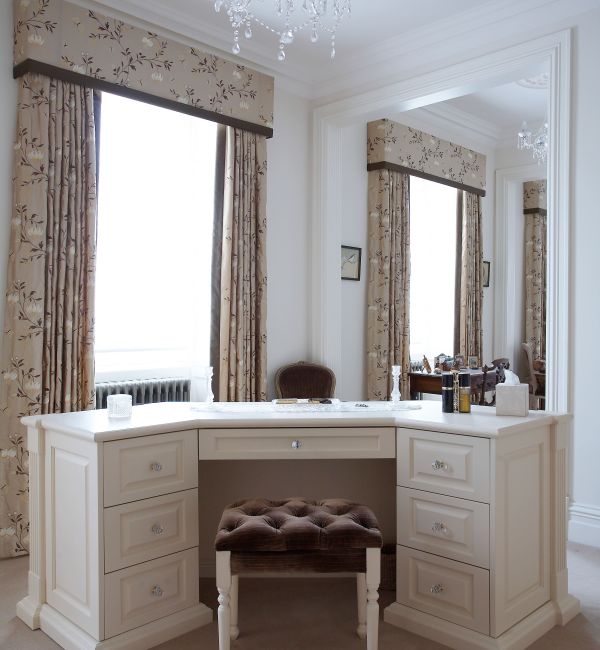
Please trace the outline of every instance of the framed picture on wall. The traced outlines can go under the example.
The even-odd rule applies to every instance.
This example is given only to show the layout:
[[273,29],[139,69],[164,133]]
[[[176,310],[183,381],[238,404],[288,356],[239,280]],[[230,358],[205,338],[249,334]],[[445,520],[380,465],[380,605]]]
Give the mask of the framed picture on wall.
[[489,287],[490,285],[490,262],[488,261],[483,261],[483,287]]
[[358,281],[360,280],[361,264],[361,248],[343,245],[341,247],[341,279]]

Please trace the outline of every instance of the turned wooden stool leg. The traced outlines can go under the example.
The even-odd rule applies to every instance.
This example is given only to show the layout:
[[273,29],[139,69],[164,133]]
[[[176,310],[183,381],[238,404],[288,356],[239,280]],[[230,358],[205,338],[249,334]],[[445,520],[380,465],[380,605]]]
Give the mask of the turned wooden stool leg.
[[358,625],[356,632],[360,639],[365,639],[367,634],[366,617],[367,594],[366,577],[366,573],[356,573],[357,597]]
[[230,650],[230,637],[231,633],[230,629],[231,621],[230,594],[232,583],[230,561],[231,551],[218,551],[216,554],[216,582],[219,595],[218,620],[219,650]]
[[238,604],[239,582],[239,575],[233,575],[231,579],[230,604],[230,636],[232,640],[236,640],[239,636],[238,617]]
[[378,629],[379,619],[378,590],[380,582],[381,560],[381,548],[366,548],[366,558],[367,570],[366,575],[367,597],[367,650],[378,650]]

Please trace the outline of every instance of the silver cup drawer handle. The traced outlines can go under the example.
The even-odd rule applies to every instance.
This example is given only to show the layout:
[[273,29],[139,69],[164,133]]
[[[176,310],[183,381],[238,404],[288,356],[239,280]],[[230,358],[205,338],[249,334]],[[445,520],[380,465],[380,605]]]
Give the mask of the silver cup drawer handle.
[[296,450],[301,448],[300,447],[302,446],[302,442],[299,440],[293,440],[291,444],[292,449]]
[[162,596],[164,592],[162,588],[158,585],[157,585],[153,587],[151,591],[152,595],[156,597],[160,597]]
[[445,586],[442,584],[437,584],[430,587],[430,592],[433,594],[439,594],[445,592]]
[[151,471],[155,472],[159,472],[161,471],[163,467],[161,463],[157,462],[153,462],[150,466]]

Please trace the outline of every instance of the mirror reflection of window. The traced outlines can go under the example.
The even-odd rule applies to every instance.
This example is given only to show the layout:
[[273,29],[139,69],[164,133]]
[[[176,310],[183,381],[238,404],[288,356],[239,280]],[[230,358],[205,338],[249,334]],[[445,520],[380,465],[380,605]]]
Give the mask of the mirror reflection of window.
[[442,184],[411,176],[410,181],[410,228],[411,270],[410,293],[410,345],[411,359],[420,361],[425,354],[430,361],[441,352],[452,356],[454,349],[455,306],[455,268],[457,244],[457,189]]

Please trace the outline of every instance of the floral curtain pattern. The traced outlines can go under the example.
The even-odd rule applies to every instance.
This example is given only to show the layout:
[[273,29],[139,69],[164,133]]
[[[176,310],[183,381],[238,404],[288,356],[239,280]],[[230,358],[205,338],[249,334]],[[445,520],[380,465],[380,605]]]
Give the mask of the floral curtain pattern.
[[533,359],[545,359],[546,349],[546,276],[547,252],[546,180],[525,182],[523,187],[524,201],[525,235],[525,340],[531,347]]
[[94,408],[93,317],[93,288],[95,265],[96,221],[96,153],[93,91],[37,75],[26,75],[19,80],[17,128],[14,150],[13,207],[3,339],[0,394],[0,558],[22,554],[28,551],[28,473],[25,431],[19,420],[25,415]]
[[389,400],[392,389],[391,365],[401,365],[401,380],[400,391],[405,400],[409,395],[410,352],[409,347],[410,249],[409,175],[395,171],[383,169],[368,172],[369,181],[368,188],[368,261],[367,362],[367,393],[370,400]]
[[30,59],[93,78],[262,126],[273,127],[273,77],[140,28],[62,0],[14,0],[15,43],[14,48],[14,64]]
[[398,123],[388,119],[381,119],[367,124],[367,163],[371,164],[387,162],[431,176],[465,186],[484,193],[486,174],[486,159],[485,155],[413,128]]
[[459,350],[466,360],[470,356],[476,356],[482,364],[482,319],[483,297],[482,279],[483,265],[481,197],[470,192],[463,192],[462,203],[463,208],[462,217],[462,251],[460,273],[459,345]]
[[220,343],[219,401],[266,401],[267,380],[266,353],[266,308],[267,292],[266,241],[266,138],[262,136],[227,126],[226,140],[222,248],[221,255]]

